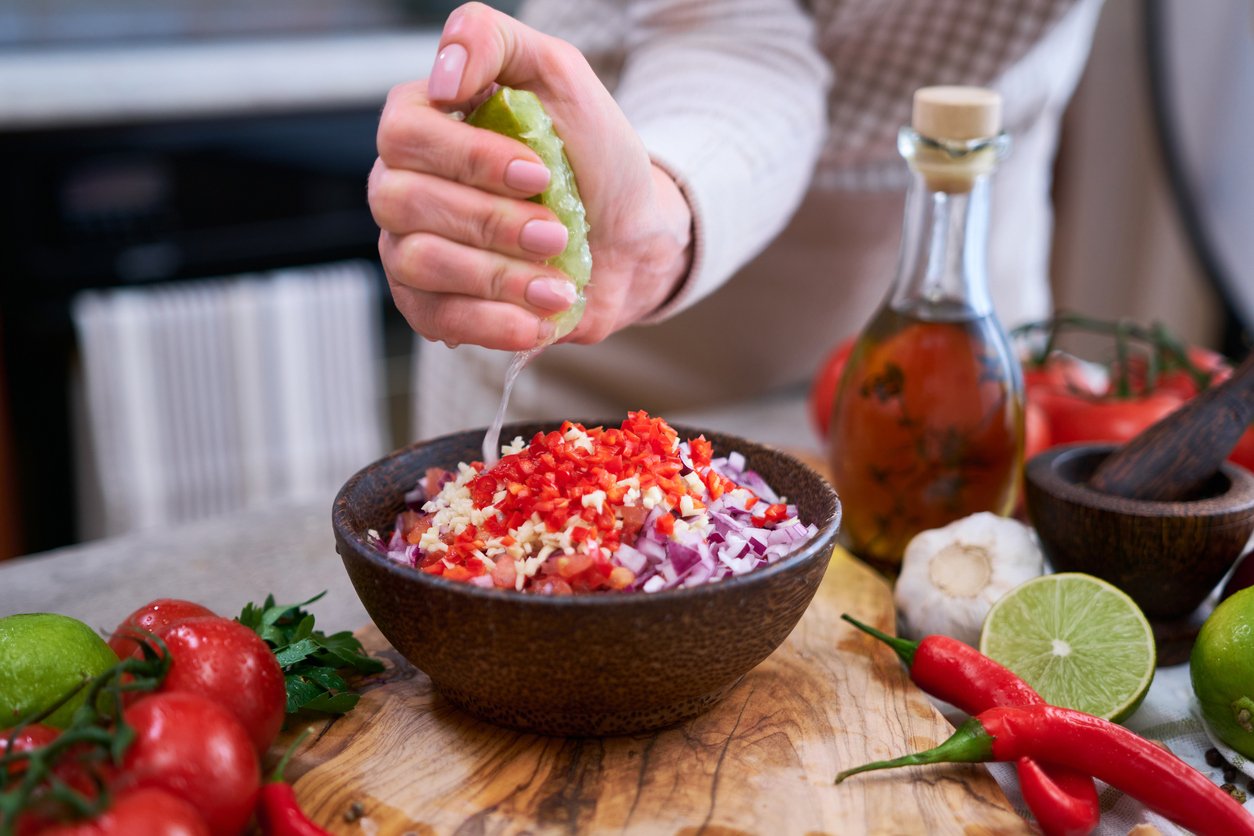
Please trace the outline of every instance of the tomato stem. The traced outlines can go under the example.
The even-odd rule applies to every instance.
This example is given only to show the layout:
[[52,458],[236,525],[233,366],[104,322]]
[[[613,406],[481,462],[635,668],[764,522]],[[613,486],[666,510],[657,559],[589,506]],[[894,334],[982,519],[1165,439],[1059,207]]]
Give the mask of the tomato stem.
[[[164,680],[172,661],[163,641],[149,633],[146,641],[140,643],[143,658],[127,657],[96,677],[79,685],[69,694],[59,699],[53,710],[82,690],[87,689],[83,704],[76,709],[68,726],[47,744],[18,752],[13,751],[14,742],[21,730],[47,716],[51,711],[43,710],[22,719],[6,737],[7,745],[0,757],[0,836],[8,836],[14,831],[19,814],[37,806],[42,810],[51,805],[76,818],[92,816],[106,809],[111,801],[107,785],[98,771],[104,759],[119,765],[134,736],[134,731],[122,718],[124,692],[157,690]],[[69,785],[55,771],[56,766],[71,761],[84,768],[93,785],[92,792],[86,793]]]
[[89,685],[91,681],[90,677],[84,675],[79,682],[72,686],[61,696],[48,706],[22,718],[17,725],[12,728],[7,738],[11,746],[15,735],[24,727],[41,722],[52,715]]
[[1123,400],[1131,397],[1132,391],[1129,375],[1129,352],[1128,345],[1130,325],[1127,321],[1121,319],[1116,323],[1115,338],[1115,345],[1117,365],[1116,388],[1116,395]]
[[1145,345],[1147,365],[1146,391],[1153,391],[1163,372],[1179,368],[1188,376],[1200,392],[1210,385],[1212,373],[1199,367],[1190,357],[1183,343],[1159,321],[1147,327],[1125,319],[1108,321],[1069,312],[1059,312],[1048,319],[1027,323],[1012,330],[1012,336],[1018,340],[1025,340],[1035,334],[1043,334],[1046,340],[1039,350],[1031,352],[1028,359],[1030,365],[1043,366],[1057,348],[1060,338],[1066,332],[1113,337],[1115,346],[1114,377],[1114,394],[1122,400],[1139,394],[1133,390],[1129,359],[1132,343]]

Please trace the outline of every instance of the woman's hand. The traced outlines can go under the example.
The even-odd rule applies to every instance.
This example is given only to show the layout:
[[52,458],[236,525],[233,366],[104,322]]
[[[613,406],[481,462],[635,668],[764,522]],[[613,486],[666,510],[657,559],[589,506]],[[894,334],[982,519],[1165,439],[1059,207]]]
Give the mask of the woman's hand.
[[542,34],[489,7],[473,2],[455,10],[447,21],[431,78],[393,88],[382,115],[377,138],[379,155],[369,180],[369,204],[381,231],[379,250],[397,307],[416,331],[429,339],[511,350],[530,348],[552,336],[549,315],[567,308],[575,301],[573,287],[558,271],[541,263],[565,248],[566,230],[547,208],[526,199],[542,191],[550,176],[538,157],[522,143],[466,124],[447,115],[453,109],[469,110],[498,83],[535,92],[551,116],[576,176],[589,221],[593,269],[584,319],[567,340],[593,343],[653,312],[669,297],[687,272],[691,254],[691,215],[673,179],[656,167],[616,103],[574,46]]

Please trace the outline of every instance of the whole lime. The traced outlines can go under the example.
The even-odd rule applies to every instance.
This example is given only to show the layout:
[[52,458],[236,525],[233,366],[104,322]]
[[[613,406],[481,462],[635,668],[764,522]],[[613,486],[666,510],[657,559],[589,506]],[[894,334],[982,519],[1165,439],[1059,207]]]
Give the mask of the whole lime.
[[1237,592],[1220,603],[1204,623],[1195,642],[1190,659],[1190,674],[1193,688],[1205,720],[1218,738],[1246,757],[1254,758],[1254,586]]
[[[10,615],[0,619],[0,728],[12,727],[22,718],[49,707],[76,687],[98,675],[117,663],[118,659],[105,641],[85,623],[64,615],[48,613]],[[74,712],[83,702],[86,696],[84,689],[44,720],[45,724],[60,728],[68,724]]]

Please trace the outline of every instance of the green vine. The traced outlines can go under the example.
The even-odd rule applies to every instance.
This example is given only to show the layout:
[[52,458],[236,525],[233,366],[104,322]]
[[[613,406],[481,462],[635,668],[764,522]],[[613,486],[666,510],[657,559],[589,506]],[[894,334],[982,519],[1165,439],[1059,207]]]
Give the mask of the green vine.
[[1032,351],[1027,361],[1030,366],[1043,366],[1058,348],[1059,338],[1066,333],[1078,333],[1111,337],[1113,341],[1115,361],[1109,365],[1113,373],[1112,392],[1117,398],[1126,399],[1138,395],[1132,380],[1133,353],[1145,359],[1145,391],[1153,391],[1161,376],[1167,371],[1180,370],[1187,374],[1200,392],[1210,385],[1212,373],[1197,366],[1190,358],[1184,344],[1161,323],[1156,322],[1147,327],[1129,320],[1106,321],[1062,311],[1049,319],[1025,324],[1012,330],[1011,336],[1022,344],[1032,345],[1032,337],[1040,334],[1044,337],[1039,349]]
[[[126,658],[93,679],[84,681],[46,708],[26,717],[3,734],[4,746],[0,758],[0,836],[11,836],[22,813],[55,819],[93,817],[107,809],[112,799],[102,771],[105,765],[119,766],[136,733],[124,720],[125,694],[158,690],[170,668],[170,654],[161,639],[149,634],[149,641],[140,644],[143,656]],[[25,729],[47,718],[85,688],[86,698],[64,730],[47,744],[24,751],[14,751],[15,740]],[[92,787],[86,792],[67,783],[61,771],[69,764],[90,781]]]

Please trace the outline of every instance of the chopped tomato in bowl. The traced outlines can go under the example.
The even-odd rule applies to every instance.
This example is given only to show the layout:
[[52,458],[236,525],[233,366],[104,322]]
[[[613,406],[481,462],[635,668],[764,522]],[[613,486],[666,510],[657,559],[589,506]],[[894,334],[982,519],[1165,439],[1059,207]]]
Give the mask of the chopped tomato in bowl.
[[712,444],[702,435],[683,442],[665,421],[636,411],[618,427],[591,427],[567,421],[554,431],[535,434],[527,444],[520,435],[503,450],[504,457],[489,470],[481,462],[459,463],[456,471],[430,468],[408,499],[386,542],[380,537],[377,545],[391,558],[426,573],[483,587],[556,594],[608,591],[658,591],[713,582],[772,564],[817,533],[816,525],[799,522],[796,506],[779,497],[759,475],[745,468],[745,458],[737,451],[715,458]]

